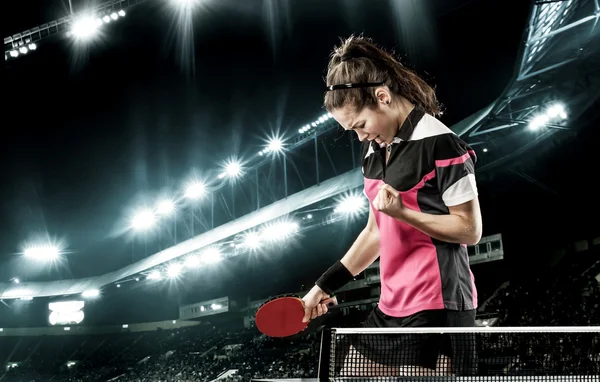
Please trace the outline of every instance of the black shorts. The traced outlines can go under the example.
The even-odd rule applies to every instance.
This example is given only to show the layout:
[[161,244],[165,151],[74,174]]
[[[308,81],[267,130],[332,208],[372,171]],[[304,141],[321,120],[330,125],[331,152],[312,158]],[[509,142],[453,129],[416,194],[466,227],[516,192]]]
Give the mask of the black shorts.
[[[474,333],[453,333],[451,334],[405,334],[391,335],[385,334],[377,335],[373,334],[357,335],[353,338],[349,338],[350,342],[359,353],[374,362],[388,366],[413,365],[436,370],[437,361],[440,354],[450,357],[452,372],[456,375],[474,375],[477,371],[476,337]],[[422,311],[406,317],[393,317],[385,314],[376,306],[362,325],[367,328],[404,327],[475,327],[475,310],[463,311],[441,310],[430,310]]]

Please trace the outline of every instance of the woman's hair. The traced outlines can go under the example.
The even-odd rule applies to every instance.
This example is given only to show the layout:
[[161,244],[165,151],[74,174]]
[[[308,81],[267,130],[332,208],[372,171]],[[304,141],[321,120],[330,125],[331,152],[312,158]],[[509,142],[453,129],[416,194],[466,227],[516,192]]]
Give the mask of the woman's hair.
[[[374,44],[371,39],[361,36],[352,35],[333,50],[330,59],[326,78],[327,86],[354,83],[372,83],[383,82],[395,94],[403,97],[413,104],[422,108],[426,112],[434,116],[441,114],[441,107],[438,102],[433,88],[411,70],[405,67],[389,53]],[[371,87],[353,88],[333,90],[326,92],[324,100],[324,105],[328,112],[349,105],[359,111],[366,107],[373,107],[378,103],[375,93],[376,85]]]

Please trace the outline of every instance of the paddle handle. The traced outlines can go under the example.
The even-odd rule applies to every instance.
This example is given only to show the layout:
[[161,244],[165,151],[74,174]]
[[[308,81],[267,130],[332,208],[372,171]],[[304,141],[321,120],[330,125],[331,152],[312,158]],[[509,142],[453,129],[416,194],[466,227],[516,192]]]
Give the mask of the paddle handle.
[[328,298],[321,301],[320,303],[323,304],[327,305],[328,308],[330,308],[334,307],[338,305],[337,297],[335,296]]

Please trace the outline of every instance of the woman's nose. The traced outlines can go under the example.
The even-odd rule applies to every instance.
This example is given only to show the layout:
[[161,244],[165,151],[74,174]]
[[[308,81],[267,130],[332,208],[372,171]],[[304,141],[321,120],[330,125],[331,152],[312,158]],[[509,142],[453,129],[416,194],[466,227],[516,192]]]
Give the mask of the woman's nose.
[[363,132],[360,132],[356,131],[358,137],[361,142],[368,138],[368,134]]

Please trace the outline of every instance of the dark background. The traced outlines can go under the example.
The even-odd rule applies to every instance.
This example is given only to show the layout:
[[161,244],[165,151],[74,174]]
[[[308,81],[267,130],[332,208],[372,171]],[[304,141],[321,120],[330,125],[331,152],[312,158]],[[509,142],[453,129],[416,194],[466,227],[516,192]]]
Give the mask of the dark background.
[[[148,1],[129,9],[126,17],[104,27],[101,38],[83,47],[60,34],[42,41],[35,52],[4,63],[2,175],[0,226],[0,280],[46,281],[99,275],[119,268],[167,246],[173,238],[170,233],[143,239],[125,230],[131,210],[181,189],[192,174],[212,179],[222,163],[232,155],[248,159],[263,147],[268,135],[294,136],[299,128],[322,115],[323,78],[329,53],[341,37],[360,32],[391,49],[435,87],[446,112],[440,119],[450,127],[495,100],[513,76],[531,4],[524,1],[276,1],[226,1],[201,1],[188,26],[167,2]],[[590,111],[577,120],[578,134],[559,134],[479,181],[485,235],[503,233],[506,258],[503,262],[472,267],[482,289],[492,288],[499,279],[532,275],[553,260],[550,252],[576,240],[598,236],[598,190],[590,177],[598,169],[593,147],[598,118]],[[295,241],[253,258],[236,258],[180,280],[153,285],[139,283],[118,289],[110,284],[86,312],[86,323],[146,321],[177,318],[177,305],[227,295],[243,300],[299,290],[302,285],[310,285],[329,264],[342,256],[364,224],[364,218],[307,231]],[[62,1],[7,2],[2,23],[6,36],[69,14]],[[47,298],[26,302],[14,301],[0,306],[0,325],[45,325],[47,317]],[[322,159],[323,179],[352,168],[349,137],[338,128],[322,138],[333,159]],[[51,266],[36,264],[21,258],[21,246],[40,235],[47,235],[65,244],[64,260]],[[279,163],[261,168],[262,202],[281,198],[281,173]],[[236,216],[252,211],[251,182],[237,184]],[[314,169],[303,159],[311,150],[289,153],[304,182],[314,180]],[[228,188],[214,212],[216,226],[231,220]],[[197,206],[196,234],[209,229],[207,203]],[[190,238],[189,214],[183,212],[177,223],[179,240]],[[292,175],[290,193],[301,189],[297,175]],[[76,10],[84,4],[73,2]]]

